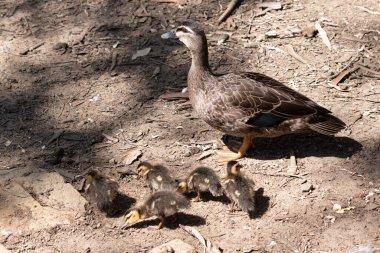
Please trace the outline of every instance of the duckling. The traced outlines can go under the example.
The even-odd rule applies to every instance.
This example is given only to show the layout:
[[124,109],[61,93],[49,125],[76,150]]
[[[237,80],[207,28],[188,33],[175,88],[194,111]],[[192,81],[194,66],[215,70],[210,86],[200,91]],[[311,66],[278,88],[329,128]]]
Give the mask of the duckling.
[[219,178],[212,169],[205,167],[198,167],[190,173],[190,175],[184,180],[180,180],[177,190],[178,192],[183,193],[189,192],[193,191],[197,193],[197,195],[192,201],[201,201],[201,192],[211,191],[209,192],[215,197],[223,195],[223,190]]
[[148,162],[142,162],[138,165],[137,170],[139,177],[143,177],[146,181],[148,186],[152,192],[159,190],[174,190],[175,188],[175,184],[173,180],[170,175],[170,173],[168,169],[162,165],[156,164],[158,165],[152,165]]
[[251,213],[254,209],[255,205],[254,200],[254,188],[253,190],[254,183],[249,179],[244,176],[240,171],[241,165],[235,161],[231,161],[227,163],[227,176],[222,180],[222,184],[226,193],[226,195],[230,198],[231,202],[231,207],[230,211],[235,211],[235,206],[238,205],[244,212]]
[[90,170],[87,174],[85,180],[84,188],[85,192],[90,196],[91,201],[95,202],[98,208],[102,211],[107,213],[107,215],[111,215],[115,213],[114,202],[119,194],[118,190],[119,186],[116,182],[108,178],[95,170]]
[[174,215],[176,223],[178,220],[178,210],[187,208],[190,206],[190,202],[182,195],[176,192],[172,191],[157,191],[150,196],[142,205],[135,207],[129,210],[125,216],[126,224],[122,227],[128,227],[140,221],[148,218],[154,216],[158,217],[160,220],[158,227],[159,230],[164,226],[166,217]]

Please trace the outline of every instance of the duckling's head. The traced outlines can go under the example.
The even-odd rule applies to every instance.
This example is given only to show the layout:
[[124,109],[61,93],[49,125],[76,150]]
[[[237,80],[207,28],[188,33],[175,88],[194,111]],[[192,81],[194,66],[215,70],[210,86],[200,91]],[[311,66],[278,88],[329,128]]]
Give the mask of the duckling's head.
[[150,163],[146,162],[141,162],[137,167],[137,172],[139,177],[142,177],[146,175],[146,173],[147,173],[152,169],[152,165]]
[[86,174],[84,190],[87,191],[93,183],[94,184],[95,184],[97,176],[98,178],[100,173],[95,170],[91,170]]
[[229,161],[227,164],[227,174],[232,174],[236,175],[241,172],[240,171],[240,170],[242,166],[236,161]]
[[134,208],[130,210],[129,210],[125,216],[124,217],[124,218],[126,222],[125,226],[129,226],[134,224],[143,219],[147,217],[146,216],[142,210],[138,208]]
[[177,186],[177,192],[178,192],[182,194],[188,192],[188,188],[189,188],[187,183],[186,180],[176,180]]

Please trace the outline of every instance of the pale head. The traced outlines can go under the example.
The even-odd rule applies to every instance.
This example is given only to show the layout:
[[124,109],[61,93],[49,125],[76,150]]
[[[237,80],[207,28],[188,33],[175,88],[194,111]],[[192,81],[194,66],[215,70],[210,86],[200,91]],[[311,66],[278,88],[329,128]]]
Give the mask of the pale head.
[[177,38],[187,46],[192,52],[196,52],[200,50],[204,50],[205,46],[207,49],[207,42],[205,34],[203,30],[197,23],[191,22],[187,22],[177,28],[175,33]]

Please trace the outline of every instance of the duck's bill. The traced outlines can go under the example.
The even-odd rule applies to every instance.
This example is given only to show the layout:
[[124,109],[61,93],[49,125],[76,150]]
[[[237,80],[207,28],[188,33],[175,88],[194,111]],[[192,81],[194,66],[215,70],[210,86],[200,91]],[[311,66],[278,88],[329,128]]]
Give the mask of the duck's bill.
[[176,32],[167,32],[161,35],[162,40],[163,39],[176,39],[178,38],[175,33]]

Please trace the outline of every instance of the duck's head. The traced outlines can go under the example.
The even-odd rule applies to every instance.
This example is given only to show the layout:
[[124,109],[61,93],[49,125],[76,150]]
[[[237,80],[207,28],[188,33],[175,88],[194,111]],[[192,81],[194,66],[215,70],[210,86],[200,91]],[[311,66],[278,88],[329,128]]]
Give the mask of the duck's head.
[[242,166],[236,161],[229,161],[227,164],[227,173],[228,175],[232,174],[236,175],[239,174],[240,170]]
[[194,22],[187,22],[176,28],[177,29],[173,32],[168,32],[160,36],[164,39],[170,39],[177,38],[187,46],[190,50],[190,51],[195,52],[201,50],[202,50],[206,47],[207,49],[207,42],[205,34],[201,26]]

